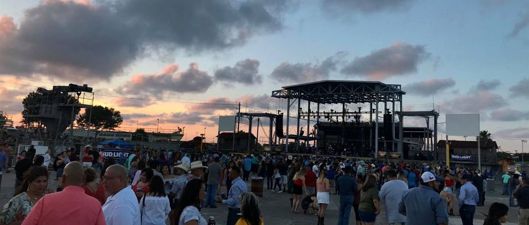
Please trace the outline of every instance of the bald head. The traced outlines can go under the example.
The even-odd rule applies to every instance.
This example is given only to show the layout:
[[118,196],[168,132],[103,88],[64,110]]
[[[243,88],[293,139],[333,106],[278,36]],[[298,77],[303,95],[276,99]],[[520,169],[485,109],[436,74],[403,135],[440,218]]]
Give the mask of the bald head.
[[126,168],[123,166],[118,164],[114,164],[114,165],[109,166],[106,171],[110,172],[112,175],[112,176],[116,177],[121,180],[125,180],[125,182],[128,178],[127,173],[128,173]]
[[127,170],[124,166],[117,164],[115,164],[108,167],[105,172],[103,183],[107,192],[111,195],[115,194],[124,188],[128,186],[128,178],[127,174],[128,174]]
[[82,186],[84,183],[84,170],[82,164],[79,162],[75,161],[69,163],[65,166],[63,176],[63,180],[64,186],[73,185],[78,186]]

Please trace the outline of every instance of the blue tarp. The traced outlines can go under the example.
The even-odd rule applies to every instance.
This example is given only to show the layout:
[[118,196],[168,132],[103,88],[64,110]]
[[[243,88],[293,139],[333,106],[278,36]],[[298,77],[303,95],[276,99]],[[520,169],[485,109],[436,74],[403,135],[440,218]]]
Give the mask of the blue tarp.
[[108,140],[106,141],[100,142],[99,145],[108,146],[114,148],[131,149],[135,148],[134,147],[134,145],[128,142],[121,140]]

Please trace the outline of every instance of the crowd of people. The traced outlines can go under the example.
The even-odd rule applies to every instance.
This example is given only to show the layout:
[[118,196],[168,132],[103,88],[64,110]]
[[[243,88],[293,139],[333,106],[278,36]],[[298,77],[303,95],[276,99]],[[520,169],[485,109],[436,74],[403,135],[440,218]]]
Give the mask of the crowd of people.
[[[0,224],[138,224],[205,225],[215,219],[203,217],[201,208],[218,208],[217,203],[227,206],[227,225],[264,225],[264,215],[260,209],[257,197],[250,191],[247,182],[252,177],[263,177],[266,189],[278,193],[290,193],[291,214],[308,213],[316,215],[315,224],[324,225],[327,207],[331,202],[331,195],[337,195],[339,200],[338,225],[350,224],[350,216],[353,211],[356,224],[371,225],[376,222],[381,212],[385,211],[385,221],[392,225],[448,224],[449,215],[458,215],[464,225],[473,224],[476,207],[484,205],[487,182],[481,171],[462,168],[447,168],[440,165],[423,163],[413,164],[401,162],[349,160],[337,157],[319,157],[283,155],[244,155],[215,153],[203,154],[136,152],[120,165],[111,158],[105,159],[87,145],[82,158],[72,150],[58,155],[53,161],[52,168],[56,170],[59,187],[56,192],[48,190],[48,168],[44,167],[32,149],[28,150],[23,158],[17,162],[17,190],[14,197],[0,210]],[[520,224],[526,224],[529,217],[529,180],[520,176],[515,177],[508,174],[509,184],[516,184],[506,189],[520,205]],[[505,222],[509,207],[501,203],[493,203],[485,221],[485,225],[496,225]]]

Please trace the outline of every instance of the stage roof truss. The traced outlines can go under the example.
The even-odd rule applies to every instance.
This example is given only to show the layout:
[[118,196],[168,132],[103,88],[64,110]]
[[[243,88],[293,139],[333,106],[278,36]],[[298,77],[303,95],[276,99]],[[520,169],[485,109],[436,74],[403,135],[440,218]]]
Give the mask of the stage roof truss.
[[272,92],[272,97],[279,98],[283,98],[300,99],[323,104],[354,103],[389,102],[393,101],[397,102],[402,100],[402,95],[406,94],[401,89],[401,85],[389,84],[385,84],[381,82],[377,82],[369,81],[365,82],[355,81],[322,81],[316,82],[283,87],[281,90],[276,90]]

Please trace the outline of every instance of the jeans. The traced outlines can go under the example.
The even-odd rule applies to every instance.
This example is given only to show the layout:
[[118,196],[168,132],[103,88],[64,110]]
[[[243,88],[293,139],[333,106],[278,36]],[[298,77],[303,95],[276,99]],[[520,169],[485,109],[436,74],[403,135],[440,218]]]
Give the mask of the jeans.
[[240,213],[240,209],[238,208],[228,208],[228,214],[227,221],[226,225],[235,225],[240,216],[239,213]]
[[274,178],[272,177],[274,176],[267,176],[267,188],[268,190],[272,189],[273,185]]
[[349,196],[340,196],[340,202],[338,218],[338,225],[348,225],[351,212],[351,209],[353,205],[353,196],[351,195]]
[[529,225],[529,209],[524,209],[520,208],[519,211],[519,224],[522,225]]
[[462,205],[459,210],[461,219],[463,224],[464,225],[473,225],[473,221],[475,212],[476,206],[463,204],[465,205]]
[[508,183],[504,183],[503,186],[503,190],[502,194],[504,195],[508,195],[508,191],[509,185]]
[[216,197],[218,185],[216,184],[208,184],[207,187],[206,203],[206,207],[216,207]]

